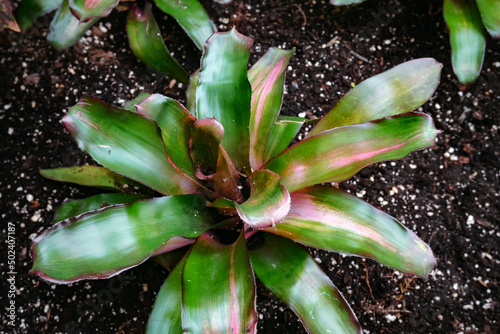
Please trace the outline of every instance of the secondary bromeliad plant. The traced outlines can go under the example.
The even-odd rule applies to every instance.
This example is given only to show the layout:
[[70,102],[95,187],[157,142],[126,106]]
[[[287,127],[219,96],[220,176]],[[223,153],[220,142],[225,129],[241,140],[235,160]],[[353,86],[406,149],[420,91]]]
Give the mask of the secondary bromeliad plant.
[[214,34],[206,43],[198,78],[192,80],[188,96],[191,112],[176,101],[165,96],[144,94],[121,110],[87,96],[70,109],[63,122],[80,147],[104,167],[84,166],[42,170],[43,175],[52,179],[123,191],[149,188],[157,193],[130,194],[110,193],[63,204],[55,218],[56,224],[34,240],[31,252],[34,261],[32,272],[52,282],[65,283],[86,279],[108,278],[151,258],[167,266],[178,260],[159,293],[147,326],[147,333],[254,333],[256,329],[255,276],[272,292],[290,306],[310,333],[362,333],[356,316],[332,282],[300,244],[370,258],[409,274],[426,277],[436,263],[430,247],[395,219],[356,197],[324,183],[340,182],[349,178],[365,166],[382,160],[402,158],[412,151],[433,145],[437,132],[429,115],[411,112],[430,99],[439,82],[441,65],[431,58],[409,61],[363,82],[350,91],[312,130],[306,139],[287,148],[306,119],[278,116],[282,102],[285,74],[292,52],[273,48],[247,71],[251,39],[233,31]]
[[[444,0],[443,14],[450,32],[450,40],[452,51],[452,62],[454,73],[462,84],[469,84],[475,81],[478,77],[481,71],[485,52],[486,38],[485,28],[493,38],[500,39],[500,1],[496,0]],[[329,0],[334,5],[345,5],[358,4],[366,0]]]
[[[87,30],[101,18],[106,16],[119,4],[120,0],[24,0],[17,13],[19,24],[23,31],[30,27],[37,18],[58,9],[50,25],[50,31],[47,37],[49,43],[59,50],[65,49],[73,45],[84,35]],[[160,30],[152,12],[151,3],[147,2],[143,10],[135,4],[131,5],[127,21],[127,34],[130,46],[134,54],[149,67],[158,72],[184,82],[189,81],[189,76],[179,63],[173,58],[164,43]],[[154,0],[155,4],[164,12],[174,17],[199,49],[203,48],[205,42],[217,29],[198,0]]]

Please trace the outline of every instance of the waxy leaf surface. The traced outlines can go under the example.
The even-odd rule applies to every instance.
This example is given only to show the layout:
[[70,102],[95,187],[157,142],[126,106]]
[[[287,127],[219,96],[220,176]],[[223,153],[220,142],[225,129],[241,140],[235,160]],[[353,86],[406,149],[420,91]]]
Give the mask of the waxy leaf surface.
[[500,38],[500,1],[496,0],[476,0],[476,3],[481,15],[483,24],[486,28],[492,37],[496,38]]
[[413,111],[428,101],[435,91],[439,83],[442,65],[432,58],[422,58],[406,62],[391,69],[368,79],[358,85],[345,95],[329,113],[323,117],[310,133],[311,136],[336,127],[367,122],[383,118]]
[[295,137],[306,120],[306,119],[298,117],[288,116],[279,116],[271,131],[267,140],[264,161],[268,161],[278,155],[287,148]]
[[444,17],[450,31],[450,39],[452,50],[452,59],[453,69],[459,80],[463,84],[468,84],[474,81],[478,77],[482,67],[485,49],[485,37],[484,30],[479,12],[474,1],[470,0],[444,0],[444,5],[443,9]]
[[200,236],[188,255],[184,268],[182,280],[183,286],[182,321],[184,333],[255,333],[257,317],[255,307],[255,285],[253,273],[248,256],[243,235],[241,235],[235,243],[228,245],[221,244],[206,233]]
[[62,182],[69,182],[81,185],[101,188],[111,190],[116,190],[124,192],[134,190],[132,189],[141,185],[134,181],[103,167],[88,165],[83,166],[67,167],[48,169],[41,169],[40,174],[49,179]]
[[180,25],[194,42],[199,49],[203,49],[205,42],[210,36],[216,32],[216,27],[198,0],[153,0],[159,8],[166,13],[174,17]]
[[207,42],[201,62],[201,66],[196,94],[196,110],[198,118],[214,117],[223,125],[225,132],[222,144],[237,167],[249,168],[249,128],[251,97],[251,86],[247,77],[247,64],[249,57],[249,49],[252,43],[251,39],[238,33],[235,29],[228,32],[214,34]]
[[151,95],[148,92],[142,91],[133,99],[128,101],[124,104],[123,109],[127,110],[131,112],[136,113],[137,112],[136,107],[136,105],[143,101],[146,98]]
[[143,11],[135,3],[129,12],[127,20],[127,35],[129,40],[130,48],[137,57],[149,67],[158,72],[186,83],[189,81],[189,76],[179,63],[173,58],[165,45],[159,28],[151,9],[151,3],[147,2]]
[[281,235],[308,246],[371,258],[387,266],[398,269],[403,272],[424,277],[435,267],[436,261],[430,248],[410,230],[403,226],[399,221],[359,199],[333,187],[321,186],[314,186],[291,194],[293,205],[285,219],[274,229],[270,228],[266,231]]
[[107,278],[139,264],[151,256],[158,248],[163,247],[171,239],[179,237],[188,238],[195,238],[211,227],[213,222],[209,211],[204,206],[204,198],[193,195],[154,198],[150,200],[139,201],[126,205],[111,206],[60,222],[47,230],[35,240],[32,246],[33,272],[48,280],[63,283],[86,279]]
[[252,88],[251,112],[250,121],[250,165],[253,170],[259,169],[264,163],[266,144],[267,140],[281,108],[286,70],[291,56],[293,52],[292,50],[287,51],[276,48],[271,48],[248,72],[248,79]]
[[157,125],[150,120],[128,111],[116,108],[89,97],[83,97],[80,102],[69,110],[68,115],[64,117],[63,122],[68,130],[73,136],[81,149],[87,152],[100,164],[114,171],[139,182],[165,195],[171,195],[188,194],[197,192],[197,185],[178,172],[167,160],[163,143],[158,133],[159,129]]
[[35,20],[39,17],[50,12],[55,10],[60,7],[64,0],[23,0],[20,5],[17,11],[16,16],[18,23],[20,27],[23,31],[30,27]]
[[144,195],[132,194],[111,193],[107,194],[100,194],[84,199],[68,201],[62,204],[57,211],[52,222],[58,222],[87,212],[96,210],[105,207],[118,204],[125,204],[133,202],[137,200],[144,199]]
[[243,221],[252,227],[257,228],[264,228],[277,225],[286,215],[290,208],[290,195],[287,190],[280,182],[280,176],[268,170],[255,171],[250,177],[251,189],[250,197],[242,204],[236,204],[235,206],[240,217]]
[[210,169],[214,172],[216,170],[219,153],[220,145],[224,135],[224,128],[220,122],[213,118],[204,118],[196,121],[191,128],[189,143],[191,159],[198,170],[202,169],[205,170]]
[[263,242],[255,248],[249,251],[253,268],[257,276],[270,291],[283,301],[295,312],[302,322],[308,333],[363,333],[355,315],[341,294],[328,277],[319,267],[311,256],[299,245],[289,240],[280,237],[265,233]]
[[422,114],[407,114],[367,123],[340,127],[325,131],[300,142],[294,145],[262,167],[275,172],[282,177],[281,182],[290,192],[319,183],[328,182],[338,182],[346,180],[365,167],[379,161],[402,158],[412,151],[433,145],[437,132],[430,117]]
[[119,0],[69,0],[69,4],[71,11],[76,18],[82,22],[84,22],[96,17],[104,17],[108,15],[112,10],[112,9],[118,5]]
[[146,331],[146,334],[183,334],[181,312],[182,300],[182,273],[186,258],[184,257],[177,265],[167,278],[165,282],[162,286],[155,301],[152,312],[149,318]]
[[191,74],[186,92],[186,108],[189,110],[191,114],[197,118],[198,118],[196,111],[196,91],[198,83],[199,75],[199,70],[197,70]]

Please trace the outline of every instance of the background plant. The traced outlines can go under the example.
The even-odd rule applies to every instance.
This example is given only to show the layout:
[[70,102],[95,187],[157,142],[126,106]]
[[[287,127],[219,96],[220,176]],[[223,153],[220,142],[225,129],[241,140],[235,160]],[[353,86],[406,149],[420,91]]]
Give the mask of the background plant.
[[59,222],[35,240],[32,250],[34,260],[33,271],[46,279],[60,283],[110,277],[151,257],[169,268],[181,257],[158,295],[148,326],[148,332],[207,332],[223,330],[254,332],[256,322],[254,272],[271,291],[289,305],[311,333],[330,331],[361,332],[356,317],[337,289],[306,251],[293,241],[310,246],[368,257],[407,273],[425,277],[436,263],[429,247],[399,222],[368,204],[333,187],[315,184],[344,181],[365,166],[381,160],[401,158],[414,150],[433,145],[437,131],[428,115],[410,112],[427,101],[438,85],[441,65],[432,59],[426,58],[405,63],[363,82],[346,95],[314,128],[305,140],[285,150],[306,119],[295,117],[279,117],[285,73],[292,52],[273,48],[246,73],[251,39],[234,31],[216,34],[207,42],[198,79],[191,82],[190,104],[194,106],[191,113],[176,101],[160,95],[141,96],[121,110],[85,96],[64,118],[64,123],[79,145],[104,167],[84,166],[41,171],[43,175],[53,179],[123,191],[148,187],[165,196],[132,202],[152,195],[146,192],[140,195],[112,193],[64,204],[55,217]]

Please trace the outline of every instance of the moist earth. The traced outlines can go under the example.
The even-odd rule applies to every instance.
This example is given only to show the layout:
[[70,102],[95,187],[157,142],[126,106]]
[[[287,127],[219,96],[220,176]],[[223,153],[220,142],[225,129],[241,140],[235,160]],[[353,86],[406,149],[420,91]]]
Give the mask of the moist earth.
[[[288,71],[282,114],[315,118],[323,116],[355,85],[402,62],[421,57],[434,57],[444,65],[440,86],[432,99],[418,111],[432,115],[440,132],[435,147],[415,152],[401,160],[379,163],[364,169],[340,187],[399,219],[430,245],[439,264],[426,281],[382,266],[371,260],[310,249],[311,254],[349,302],[366,333],[499,333],[499,193],[500,143],[498,131],[500,124],[500,43],[488,37],[482,73],[476,82],[466,87],[459,84],[452,71],[447,29],[442,16],[441,1],[370,0],[358,6],[334,7],[326,1],[235,1],[225,5],[206,0],[203,4],[221,32],[234,27],[254,39],[250,61],[251,65],[272,46],[295,50]],[[24,34],[7,33],[10,45],[0,45],[0,131],[1,135],[0,204],[2,241],[7,240],[7,224],[14,223],[16,260],[15,275],[17,317],[14,327],[7,324],[6,312],[2,311],[0,330],[6,333],[143,333],[157,293],[169,272],[154,263],[147,262],[110,280],[83,281],[66,285],[56,285],[29,274],[32,263],[29,253],[31,241],[50,225],[54,212],[63,201],[87,197],[100,192],[86,187],[58,183],[42,178],[38,169],[93,163],[90,157],[80,151],[60,122],[66,111],[86,93],[119,107],[143,90],[163,94],[184,101],[185,86],[153,72],[137,60],[129,49],[125,31],[126,12],[115,10],[94,27],[77,45],[62,52],[55,51],[46,41],[51,15],[44,17]],[[258,283],[258,333],[305,333],[299,320],[290,309]],[[155,10],[167,46],[190,73],[198,68],[201,53],[172,19]],[[2,273],[1,306],[8,306],[7,242],[0,244]],[[296,140],[303,138],[305,128]]]

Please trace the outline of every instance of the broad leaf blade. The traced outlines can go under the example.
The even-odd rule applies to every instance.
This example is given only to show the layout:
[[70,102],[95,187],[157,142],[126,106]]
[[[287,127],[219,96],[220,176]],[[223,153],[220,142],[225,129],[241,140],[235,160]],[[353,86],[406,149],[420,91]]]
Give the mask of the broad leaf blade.
[[452,59],[453,69],[459,80],[463,84],[468,84],[474,81],[478,77],[481,70],[485,51],[485,37],[480,15],[474,1],[470,0],[445,0],[443,9],[444,17],[450,31],[450,39],[452,50]]
[[496,0],[476,0],[476,3],[481,15],[483,24],[486,28],[492,37],[496,38],[500,38],[500,1]]
[[149,67],[158,72],[186,83],[189,81],[189,76],[179,63],[173,58],[165,45],[159,28],[151,9],[151,3],[147,2],[143,11],[135,3],[129,12],[127,20],[127,35],[129,40],[130,48],[137,57]]
[[143,101],[146,98],[151,95],[148,92],[142,91],[133,99],[128,101],[124,104],[123,109],[127,110],[131,112],[136,113],[136,105]]
[[85,22],[80,22],[71,12],[68,4],[68,0],[64,0],[63,2],[57,11],[50,25],[47,39],[51,45],[59,51],[67,48],[78,42],[79,40],[90,27],[100,19],[97,17]]
[[239,203],[243,202],[244,198],[239,187],[241,184],[239,180],[239,174],[236,169],[234,164],[227,153],[221,145],[219,149],[219,154],[217,163],[216,172],[213,177],[214,186],[215,192],[224,197],[235,201]]
[[184,268],[182,280],[183,284],[182,323],[185,333],[255,333],[257,317],[255,307],[255,285],[253,273],[248,256],[243,236],[242,234],[234,244],[226,245],[220,244],[206,233],[200,236],[188,255]]
[[286,69],[293,52],[293,50],[288,51],[275,48],[271,48],[248,72],[248,78],[252,88],[252,94],[250,124],[250,165],[254,171],[258,169],[264,164],[264,158],[267,140],[281,108],[285,78]]
[[244,203],[235,205],[238,213],[241,219],[250,226],[254,228],[264,228],[276,225],[285,217],[290,209],[290,195],[287,190],[280,182],[280,176],[268,170],[255,171],[250,177],[251,187],[251,192],[250,196]]
[[438,86],[442,65],[432,58],[422,58],[406,62],[362,82],[344,96],[330,112],[326,114],[312,130],[310,136],[315,135],[323,131],[342,126],[362,123],[413,111],[430,99]]
[[339,6],[350,5],[354,4],[358,4],[365,1],[366,0],[330,0],[330,2],[332,5]]
[[316,186],[292,193],[292,207],[286,218],[274,228],[266,231],[281,235],[308,246],[371,258],[387,266],[398,269],[403,272],[420,276],[425,278],[436,265],[436,261],[430,248],[410,230],[405,227],[397,220],[359,199],[332,187],[322,186]]
[[300,142],[291,147],[275,158],[269,161],[263,168],[276,172],[282,177],[281,182],[290,192],[319,183],[328,182],[338,182],[348,179],[364,167],[379,161],[403,158],[412,151],[433,145],[438,132],[429,116],[421,114],[407,114],[367,123],[340,127],[328,130]]
[[306,120],[306,119],[298,117],[288,116],[279,116],[271,131],[267,140],[265,153],[264,160],[266,162],[278,155],[288,147],[299,131]]
[[118,4],[120,0],[69,0],[70,9],[73,14],[76,18],[82,22],[85,22],[93,18],[98,17],[104,17],[108,15]]
[[187,89],[186,90],[186,107],[195,118],[198,118],[196,110],[196,91],[198,83],[199,75],[199,70],[196,70],[190,77]]
[[6,28],[16,32],[20,32],[21,30],[12,12],[12,6],[10,2],[10,0],[0,0],[0,32]]
[[171,239],[176,237],[195,238],[212,226],[213,222],[210,212],[204,208],[204,198],[192,195],[164,197],[135,202],[127,205],[118,205],[91,212],[56,224],[47,230],[35,240],[32,246],[33,272],[48,280],[63,283],[71,282],[83,279],[95,279],[111,277],[148,259],[158,248],[163,247]]
[[151,121],[139,115],[120,109],[111,106],[89,97],[83,97],[79,103],[71,108],[63,122],[68,130],[73,136],[81,149],[89,153],[99,164],[139,182],[165,195],[176,195],[193,193],[197,192],[197,185],[182,175],[170,164],[165,155],[165,148],[157,132],[159,127]]
[[160,333],[167,334],[182,334],[182,320],[181,316],[182,296],[182,273],[186,258],[185,256],[177,265],[167,278],[165,282],[162,286],[155,301],[152,312],[149,318],[146,330],[146,334],[156,334]]
[[256,274],[262,282],[270,291],[287,304],[298,316],[309,333],[362,333],[361,328],[353,312],[341,294],[328,277],[319,267],[312,258],[303,248],[292,241],[265,233],[263,242],[254,249],[250,249],[251,262]]
[[249,49],[252,43],[251,39],[240,34],[234,29],[229,32],[214,34],[207,42],[202,59],[198,85],[196,91],[196,107],[198,118],[214,117],[223,125],[225,132],[222,144],[237,166],[248,169],[249,131],[251,96],[251,87],[247,77],[247,64],[249,56]]
[[55,10],[61,6],[63,0],[23,0],[20,5],[17,11],[16,16],[20,27],[23,31],[29,28],[36,19],[41,16]]
[[134,188],[141,187],[141,185],[134,181],[112,171],[106,168],[97,166],[86,165],[84,166],[66,167],[50,169],[41,169],[40,174],[45,177],[54,181],[69,182],[85,186],[96,187],[109,190],[116,190],[124,192],[133,190]]
[[208,38],[217,31],[214,24],[198,0],[153,0],[159,8],[166,13],[174,17],[180,25],[194,42],[199,49],[203,49],[205,43]]
[[219,155],[220,144],[224,135],[224,129],[221,123],[212,118],[204,118],[196,121],[191,128],[189,140],[190,155],[193,163],[196,168],[197,172],[207,176],[215,172]]
[[87,212],[96,210],[113,205],[130,203],[144,198],[144,195],[132,194],[113,193],[109,194],[100,194],[84,199],[68,201],[62,204],[57,211],[52,222],[58,222]]

